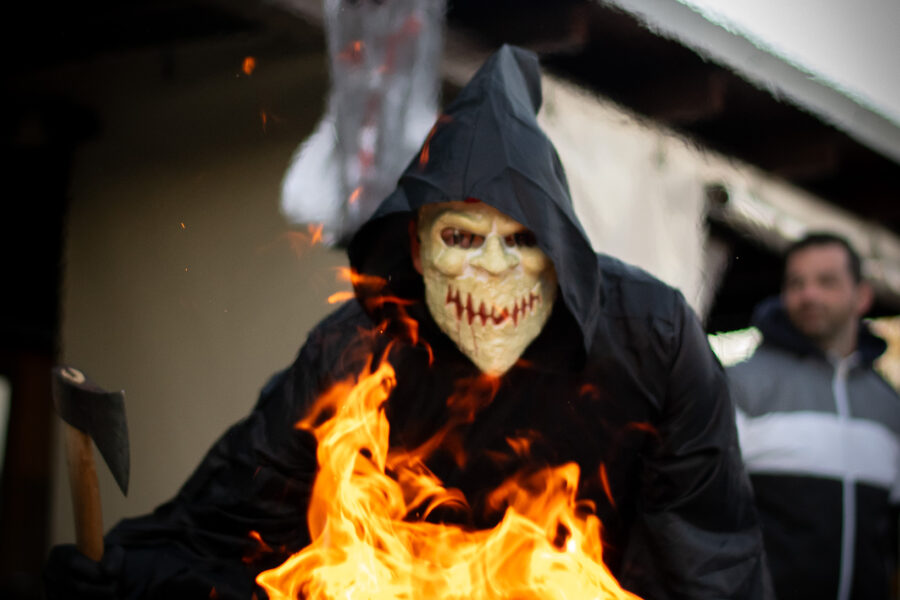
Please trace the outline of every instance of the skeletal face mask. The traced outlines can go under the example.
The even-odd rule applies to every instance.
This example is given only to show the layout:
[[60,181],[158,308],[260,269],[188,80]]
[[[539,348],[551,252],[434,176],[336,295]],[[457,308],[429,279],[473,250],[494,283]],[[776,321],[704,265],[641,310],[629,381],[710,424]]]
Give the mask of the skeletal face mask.
[[417,267],[423,275],[428,309],[439,326],[484,373],[501,374],[508,370],[542,329],[550,314],[557,290],[557,277],[551,261],[537,246],[535,235],[516,221],[483,202],[450,202],[424,206],[419,212],[418,229],[420,252]]

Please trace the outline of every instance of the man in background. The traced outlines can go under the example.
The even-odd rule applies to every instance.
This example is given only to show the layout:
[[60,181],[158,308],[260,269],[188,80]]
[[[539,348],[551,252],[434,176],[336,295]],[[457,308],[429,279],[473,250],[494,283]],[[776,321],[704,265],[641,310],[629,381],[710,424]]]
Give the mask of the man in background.
[[762,344],[749,359],[728,370],[735,400],[742,453],[753,484],[768,560],[779,599],[885,599],[891,596],[891,577],[897,560],[897,508],[900,492],[900,397],[873,369],[873,362],[886,350],[886,343],[872,334],[861,318],[871,307],[873,292],[862,278],[859,256],[844,238],[828,233],[813,233],[792,244],[786,253],[782,294],[759,305],[752,320],[763,336]]

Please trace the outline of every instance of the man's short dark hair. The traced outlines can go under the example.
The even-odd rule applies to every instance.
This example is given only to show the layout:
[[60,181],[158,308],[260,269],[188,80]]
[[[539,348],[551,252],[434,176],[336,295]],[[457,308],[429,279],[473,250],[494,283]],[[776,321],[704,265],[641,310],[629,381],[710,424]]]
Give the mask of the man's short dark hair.
[[784,262],[785,268],[791,256],[799,251],[812,247],[817,247],[831,245],[839,245],[845,250],[848,260],[848,267],[855,283],[860,283],[862,279],[861,260],[859,255],[845,237],[829,232],[810,232],[802,238],[790,244],[784,254]]

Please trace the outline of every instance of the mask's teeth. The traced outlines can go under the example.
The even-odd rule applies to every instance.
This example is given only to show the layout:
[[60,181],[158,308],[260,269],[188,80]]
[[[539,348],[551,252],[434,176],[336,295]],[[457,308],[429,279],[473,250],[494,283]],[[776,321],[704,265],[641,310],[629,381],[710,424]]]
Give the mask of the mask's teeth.
[[467,315],[468,324],[471,325],[475,315],[475,311],[473,310],[471,293],[468,293],[465,308]]
[[532,292],[527,296],[522,299],[523,313],[527,310],[529,313],[533,312],[536,303],[540,301],[539,295]]
[[448,290],[446,300],[446,304],[455,304],[456,312],[457,319],[461,319],[463,314],[464,308],[460,300],[460,295],[458,289],[454,294],[451,286],[448,286]]
[[520,318],[524,318],[534,310],[535,303],[540,303],[540,296],[532,292],[514,302],[512,312],[507,308],[499,309],[491,304],[490,311],[483,300],[476,310],[474,306],[471,293],[467,293],[465,302],[462,301],[461,292],[448,285],[445,303],[455,305],[457,319],[461,320],[464,314],[470,326],[477,316],[484,327],[490,319],[496,325],[500,325],[511,317],[516,327]]

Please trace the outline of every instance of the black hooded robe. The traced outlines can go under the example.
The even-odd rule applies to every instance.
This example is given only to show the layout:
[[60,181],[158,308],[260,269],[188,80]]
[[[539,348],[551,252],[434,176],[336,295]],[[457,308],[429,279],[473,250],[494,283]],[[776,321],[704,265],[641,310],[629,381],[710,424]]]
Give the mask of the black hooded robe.
[[[464,491],[472,510],[458,517],[476,528],[493,525],[499,516],[487,509],[484,495],[516,470],[575,461],[582,467],[579,496],[592,501],[603,524],[604,560],[623,586],[645,598],[769,598],[761,541],[750,491],[737,446],[732,406],[724,375],[697,320],[679,293],[636,268],[594,253],[574,213],[561,163],[535,118],[541,102],[540,75],[534,54],[505,46],[486,62],[441,117],[397,187],[349,244],[350,264],[360,273],[382,278],[384,286],[357,286],[357,296],[315,327],[292,366],[270,379],[253,411],[218,441],[177,496],[148,516],[123,521],[106,536],[107,548],[125,548],[117,574],[118,595],[129,598],[183,597],[250,598],[254,591],[253,577],[309,543],[305,508],[316,470],[314,439],[293,427],[311,401],[336,381],[358,373],[366,356],[380,356],[391,341],[390,359],[398,380],[387,406],[392,443],[415,447],[452,416],[446,398],[462,385],[477,380],[478,370],[437,327],[424,306],[423,283],[410,261],[408,227],[415,210],[425,203],[477,198],[529,227],[557,270],[560,290],[549,322],[472,420],[453,431],[469,458],[461,465],[439,449],[427,463],[446,485]],[[527,461],[512,452],[506,438],[526,435],[534,441]],[[400,319],[399,308],[415,321],[418,339],[411,339],[409,322]],[[402,304],[378,300],[385,295],[405,300]]]

